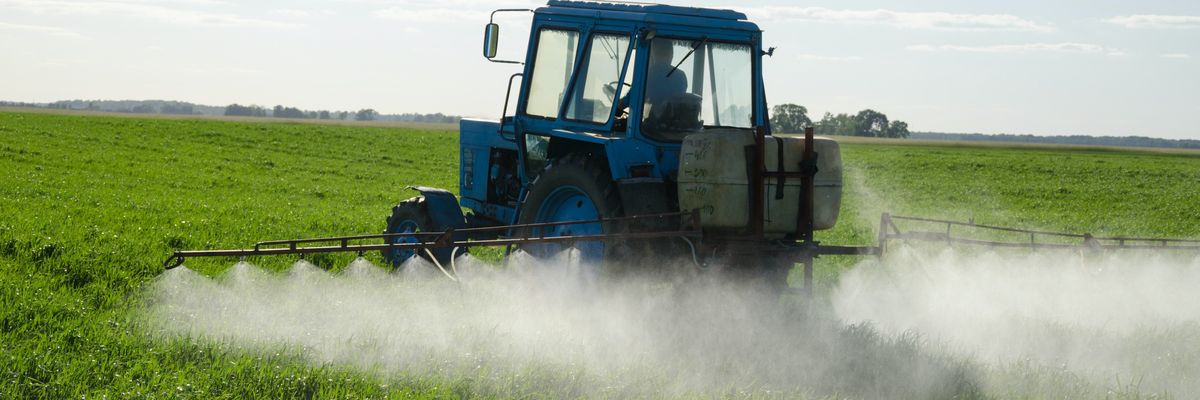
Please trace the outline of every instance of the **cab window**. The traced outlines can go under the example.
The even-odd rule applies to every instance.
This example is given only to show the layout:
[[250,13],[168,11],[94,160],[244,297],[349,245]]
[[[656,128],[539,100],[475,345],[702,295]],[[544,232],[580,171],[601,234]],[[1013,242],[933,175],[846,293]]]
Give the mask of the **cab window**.
[[641,128],[646,135],[657,140],[678,141],[689,133],[699,131],[707,127],[746,128],[753,126],[753,54],[748,44],[714,42],[703,40],[684,40],[659,37],[652,40],[647,73]]
[[577,51],[579,32],[567,30],[546,28],[539,31],[537,45],[525,114],[549,118],[557,118],[568,83],[574,70],[574,64]]
[[607,123],[612,112],[617,93],[621,89],[625,80],[621,75],[626,63],[630,39],[628,35],[610,34],[594,34],[589,42],[588,52],[583,64],[569,104],[567,109],[566,118],[574,120],[598,123]]

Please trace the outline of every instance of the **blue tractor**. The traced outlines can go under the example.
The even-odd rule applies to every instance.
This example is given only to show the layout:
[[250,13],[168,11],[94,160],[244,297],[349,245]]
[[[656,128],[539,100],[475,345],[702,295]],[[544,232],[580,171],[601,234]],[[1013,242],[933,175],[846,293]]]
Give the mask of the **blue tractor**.
[[[463,119],[460,125],[460,199],[442,189],[416,187],[422,194],[395,205],[385,233],[441,232],[489,226],[518,226],[498,236],[575,237],[676,229],[679,219],[662,218],[646,223],[604,223],[604,219],[697,211],[707,243],[738,254],[737,250],[763,258],[760,247],[803,239],[802,170],[807,168],[820,204],[806,206],[816,210],[811,229],[829,228],[837,218],[842,173],[835,142],[823,138],[806,148],[821,150],[822,162],[817,166],[815,154],[804,164],[804,142],[796,138],[771,138],[761,63],[773,52],[762,51],[762,31],[741,12],[661,5],[552,0],[537,10],[496,10],[534,13],[524,61],[497,59],[499,25],[490,22],[485,29],[483,55],[492,62],[524,65],[508,82],[520,84],[511,115],[507,97],[501,121]],[[618,248],[634,253],[648,246],[631,245],[629,240],[596,240],[520,246],[536,255],[546,255],[571,245],[583,259],[598,262],[613,257]],[[384,250],[385,259],[397,265],[415,254],[448,262],[455,250],[442,248],[427,252],[395,249]],[[778,275],[785,276],[793,263],[770,261]],[[419,243],[416,235],[400,235],[393,242]],[[526,225],[566,221],[594,222],[531,227]],[[687,242],[688,251],[696,253],[696,243]],[[657,240],[668,249],[672,240]]]
[[[245,249],[175,251],[163,264],[168,270],[193,257],[243,257],[295,254],[380,251],[388,264],[399,265],[413,257],[425,258],[454,280],[454,257],[473,247],[517,247],[540,258],[568,250],[580,260],[605,272],[611,266],[636,266],[635,260],[681,257],[703,270],[730,272],[782,290],[795,263],[803,264],[803,290],[811,293],[814,259],[820,255],[884,255],[890,241],[924,241],[987,247],[1105,251],[1111,249],[1200,250],[1200,240],[1111,237],[1039,231],[882,214],[876,246],[829,246],[815,241],[813,231],[834,227],[841,204],[842,166],[837,142],[813,136],[811,127],[800,137],[771,134],[762,71],[763,58],[773,52],[762,50],[762,31],[739,12],[659,5],[552,0],[538,10],[497,10],[534,13],[527,52],[523,62],[496,59],[500,26],[490,22],[485,29],[483,53],[489,61],[524,65],[508,82],[521,82],[511,116],[507,97],[501,121],[462,120],[460,127],[460,198],[445,189],[414,187],[421,195],[396,204],[382,234],[265,241]],[[955,232],[1026,234],[1027,240],[1005,242]]]
[[163,264],[169,269],[182,264],[185,258],[380,251],[388,264],[399,265],[413,257],[426,258],[452,278],[454,257],[473,247],[500,246],[546,257],[568,249],[584,263],[606,267],[636,265],[638,261],[676,256],[706,270],[728,270],[764,280],[776,288],[786,287],[788,273],[797,262],[805,265],[804,288],[810,288],[813,258],[821,254],[879,254],[884,246],[860,247],[821,246],[813,238],[813,231],[832,227],[837,220],[841,193],[841,159],[836,141],[813,137],[811,129],[802,137],[771,135],[762,72],[763,59],[773,51],[762,51],[762,31],[740,12],[660,5],[552,0],[537,10],[496,10],[534,13],[524,61],[498,60],[499,25],[490,22],[485,28],[483,54],[490,61],[524,66],[509,79],[509,95],[519,81],[515,102],[506,96],[500,121],[462,120],[460,127],[459,196],[441,188],[413,187],[421,194],[394,206],[383,234],[258,242],[252,249],[177,251]]

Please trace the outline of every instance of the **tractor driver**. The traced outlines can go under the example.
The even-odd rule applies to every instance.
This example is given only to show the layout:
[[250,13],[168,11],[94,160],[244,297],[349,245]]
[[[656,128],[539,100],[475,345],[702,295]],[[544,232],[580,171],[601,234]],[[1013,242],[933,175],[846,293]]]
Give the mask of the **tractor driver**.
[[676,69],[673,63],[673,40],[661,38],[651,41],[650,62],[646,79],[647,85],[645,93],[646,103],[651,108],[661,108],[670,99],[687,91],[688,83],[686,76],[683,71]]
[[[646,113],[645,118],[650,118],[654,108],[664,109],[670,99],[687,91],[688,83],[686,76],[683,71],[675,69],[673,63],[673,44],[671,39],[655,39],[651,41],[650,62],[647,72],[644,109]],[[617,104],[617,112],[618,118],[628,113],[629,92],[624,94]],[[605,89],[611,92],[616,92],[616,81]]]
[[679,71],[671,62],[674,57],[674,45],[669,38],[655,38],[650,44],[650,64],[646,74],[646,101],[647,111],[654,113],[654,108],[665,108],[667,102],[673,97],[688,91],[688,77],[684,76],[683,71]]
[[699,118],[701,99],[699,95],[688,92],[689,81],[685,73],[673,64],[674,52],[674,45],[677,41],[659,38],[651,41],[646,81],[645,100],[641,126],[645,133],[659,139],[674,140],[682,140],[682,135],[702,128],[702,123]]

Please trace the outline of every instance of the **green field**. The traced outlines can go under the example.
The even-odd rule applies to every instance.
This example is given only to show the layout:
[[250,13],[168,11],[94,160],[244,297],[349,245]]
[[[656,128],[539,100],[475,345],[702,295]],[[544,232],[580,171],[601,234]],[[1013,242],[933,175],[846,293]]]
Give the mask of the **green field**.
[[[390,206],[412,194],[403,187],[414,184],[457,189],[457,137],[455,132],[392,127],[12,113],[0,113],[0,338],[0,397],[77,398],[179,397],[270,398],[458,397],[466,395],[509,397],[552,397],[590,395],[564,389],[564,378],[547,369],[486,383],[469,377],[411,373],[368,373],[338,363],[315,365],[298,352],[249,353],[217,342],[191,338],[163,339],[151,335],[139,315],[143,291],[162,271],[161,262],[174,249],[240,248],[257,240],[379,232]],[[874,241],[879,212],[975,220],[979,223],[1118,235],[1200,238],[1200,154],[1087,148],[1018,147],[856,142],[843,145],[848,185],[840,227],[820,235],[826,243],[865,244]],[[864,332],[861,327],[848,330],[868,345],[845,348],[880,352],[865,358],[900,370],[915,358],[930,369],[956,370],[961,363],[938,356],[911,356],[912,343]],[[892,375],[847,363],[844,370],[877,378],[861,391],[838,383],[812,389],[811,396],[881,396],[909,375]],[[1036,381],[1051,388],[1040,395],[1054,398],[1077,382],[1050,367],[1002,370],[1002,382]],[[1116,382],[1108,388],[1077,388],[1081,397],[1138,397],[1138,388]],[[851,262],[837,260],[819,265],[818,285],[830,289]],[[196,260],[187,266],[210,277],[232,266],[232,260]],[[309,258],[317,265],[336,270],[347,266],[353,255]],[[943,389],[963,397],[989,396],[970,384]],[[293,259],[255,260],[263,268],[283,271]],[[752,389],[730,388],[714,396],[760,395]]]

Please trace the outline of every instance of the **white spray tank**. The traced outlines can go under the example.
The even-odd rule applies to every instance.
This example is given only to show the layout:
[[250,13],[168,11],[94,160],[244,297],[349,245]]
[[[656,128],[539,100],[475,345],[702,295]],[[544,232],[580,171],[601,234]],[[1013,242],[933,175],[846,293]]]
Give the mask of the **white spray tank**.
[[[747,167],[752,163],[746,159],[753,156],[747,149],[754,145],[754,132],[739,130],[719,130],[687,135],[682,144],[678,177],[678,195],[681,210],[699,210],[702,227],[706,229],[739,230],[748,226],[750,215],[750,187]],[[820,230],[834,228],[840,209],[842,186],[842,165],[838,143],[830,138],[816,137],[813,143],[818,156],[818,171],[814,178],[814,229]],[[764,187],[764,233],[769,237],[777,237],[796,232],[802,189],[801,180],[797,178],[785,179],[781,197],[777,178],[767,178]],[[767,172],[783,170],[790,172],[799,171],[804,149],[803,137],[767,136],[765,140],[764,162]]]

